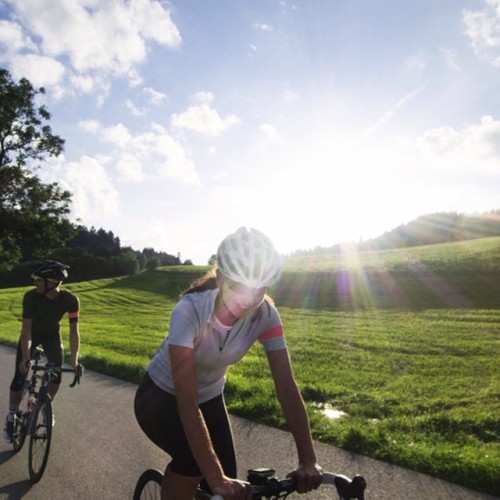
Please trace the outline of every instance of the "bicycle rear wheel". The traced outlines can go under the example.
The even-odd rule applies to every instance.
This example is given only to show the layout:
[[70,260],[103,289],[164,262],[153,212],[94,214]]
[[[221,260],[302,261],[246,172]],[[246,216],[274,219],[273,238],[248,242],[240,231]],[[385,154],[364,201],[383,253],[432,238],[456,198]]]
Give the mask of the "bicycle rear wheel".
[[38,402],[33,411],[31,419],[31,433],[29,451],[29,473],[31,482],[35,483],[40,480],[44,472],[47,462],[49,454],[52,434],[52,407],[50,397],[45,395]]
[[146,469],[139,478],[134,491],[133,500],[161,500],[161,486],[163,478],[163,474],[159,471],[155,469]]
[[21,400],[17,411],[14,416],[13,435],[13,439],[12,443],[14,452],[18,452],[22,447],[24,443],[26,435],[28,431],[30,411],[28,404],[29,396],[30,396],[28,384],[26,384],[22,391]]

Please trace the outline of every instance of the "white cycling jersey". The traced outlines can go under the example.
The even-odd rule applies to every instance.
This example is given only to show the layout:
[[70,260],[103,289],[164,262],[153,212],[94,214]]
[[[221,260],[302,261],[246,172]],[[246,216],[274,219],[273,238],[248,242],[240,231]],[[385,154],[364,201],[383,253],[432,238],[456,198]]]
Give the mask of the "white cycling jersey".
[[248,316],[239,320],[227,331],[221,331],[221,325],[216,323],[213,312],[218,289],[188,294],[183,297],[173,310],[170,320],[169,335],[163,342],[148,366],[148,374],[157,386],[169,393],[176,395],[172,379],[168,346],[173,345],[186,347],[194,349],[198,384],[198,400],[201,404],[223,393],[225,377],[228,366],[237,362],[247,353],[256,340],[260,341],[266,351],[286,349],[282,323],[277,309],[266,300],[259,309]]

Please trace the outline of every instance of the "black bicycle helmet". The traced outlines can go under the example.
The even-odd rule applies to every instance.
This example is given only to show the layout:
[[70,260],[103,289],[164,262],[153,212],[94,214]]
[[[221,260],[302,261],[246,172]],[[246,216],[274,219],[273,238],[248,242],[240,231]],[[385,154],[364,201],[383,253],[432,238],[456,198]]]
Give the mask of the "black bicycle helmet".
[[68,269],[71,267],[54,260],[45,260],[40,263],[31,276],[32,278],[39,277],[48,280],[58,281],[58,282],[62,281],[68,277]]

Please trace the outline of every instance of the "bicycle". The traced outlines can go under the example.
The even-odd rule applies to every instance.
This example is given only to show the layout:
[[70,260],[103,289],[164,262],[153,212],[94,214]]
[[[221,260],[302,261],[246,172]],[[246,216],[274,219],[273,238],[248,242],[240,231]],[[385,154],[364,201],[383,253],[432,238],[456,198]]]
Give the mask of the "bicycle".
[[[294,478],[286,478],[281,480],[276,477],[273,469],[262,467],[248,470],[247,480],[252,486],[253,500],[259,500],[264,498],[271,499],[283,498],[296,491],[296,482]],[[349,500],[353,499],[364,500],[364,492],[367,484],[365,479],[357,474],[352,480],[346,476],[324,471],[323,476],[323,485],[334,485],[341,500]],[[133,500],[161,500],[161,486],[163,475],[158,469],[146,469],[139,478],[134,491]],[[222,496],[218,495],[213,496],[199,488],[194,500],[224,500]]]
[[14,414],[13,437],[13,448],[16,453],[22,449],[26,437],[30,435],[28,462],[29,476],[32,483],[38,482],[44,473],[48,459],[52,435],[53,418],[52,401],[48,393],[49,382],[62,372],[74,372],[74,379],[70,386],[71,388],[80,383],[80,377],[83,366],[78,370],[55,366],[49,363],[41,364],[40,362],[43,351],[37,347],[33,357],[33,362],[23,386],[21,400],[18,411]]

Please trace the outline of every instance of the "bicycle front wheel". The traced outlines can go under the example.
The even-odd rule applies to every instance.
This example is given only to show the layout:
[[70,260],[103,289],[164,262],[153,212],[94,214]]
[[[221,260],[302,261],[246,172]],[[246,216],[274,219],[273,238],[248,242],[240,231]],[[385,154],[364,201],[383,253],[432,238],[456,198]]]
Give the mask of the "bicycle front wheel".
[[22,391],[21,400],[18,409],[14,415],[13,435],[13,439],[12,443],[14,452],[18,452],[22,447],[24,443],[27,432],[28,433],[30,410],[28,401],[30,396],[28,384],[26,384]]
[[46,395],[38,401],[31,417],[31,431],[29,451],[29,469],[30,481],[34,483],[38,482],[41,478],[44,472],[47,462],[49,454],[52,434],[52,407],[50,398]]
[[163,474],[159,471],[155,469],[146,469],[139,478],[134,491],[133,500],[161,500],[161,486],[163,478]]

